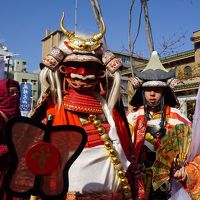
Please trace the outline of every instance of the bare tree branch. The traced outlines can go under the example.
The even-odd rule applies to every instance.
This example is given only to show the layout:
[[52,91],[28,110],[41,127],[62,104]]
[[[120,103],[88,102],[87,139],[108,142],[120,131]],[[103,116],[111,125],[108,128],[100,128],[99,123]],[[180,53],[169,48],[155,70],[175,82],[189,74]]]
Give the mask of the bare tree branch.
[[138,37],[141,25],[142,8],[142,3],[140,7],[140,12],[139,17],[137,30],[135,34],[135,36],[133,40],[133,42],[131,42],[131,30],[132,18],[132,14],[133,6],[135,2],[135,0],[131,0],[130,8],[129,12],[128,27],[128,47],[129,47],[128,49],[130,58],[130,62],[131,66],[132,76],[134,76],[134,71],[133,66],[135,65],[134,62],[133,57],[134,51],[134,47]]
[[134,76],[133,69],[133,61],[132,57],[133,51],[131,45],[131,31],[132,17],[132,12],[133,6],[135,2],[135,0],[131,0],[130,8],[129,12],[128,25],[128,47],[130,59],[131,68],[132,76]]
[[141,1],[143,5],[144,11],[145,25],[146,33],[147,41],[150,53],[151,54],[154,49],[154,46],[152,33],[150,21],[149,19],[148,8],[147,0],[141,0]]
[[140,5],[140,12],[139,17],[138,28],[136,33],[135,38],[133,41],[132,46],[132,55],[134,52],[134,46],[137,40],[139,33],[141,25],[141,21],[142,11],[142,2]]
[[182,40],[185,39],[185,33],[181,33],[181,35],[176,36],[175,32],[171,37],[167,38],[168,39],[163,38],[163,42],[160,45],[159,51],[159,55],[162,57],[168,56],[173,54],[178,53],[178,49],[184,45],[184,41],[183,43]]
[[132,14],[133,6],[135,2],[135,0],[131,0],[130,9],[129,10],[128,25],[128,45],[129,49],[128,47],[129,51],[129,54],[131,57],[132,53],[131,38],[131,32],[132,18]]
[[[102,29],[101,22],[100,23],[100,18],[101,16],[103,20],[103,18],[100,6],[98,0],[90,0],[91,5],[93,9],[93,12],[95,16],[97,25],[98,27],[98,29],[101,33]],[[105,47],[107,47],[107,44],[105,36],[103,38]]]

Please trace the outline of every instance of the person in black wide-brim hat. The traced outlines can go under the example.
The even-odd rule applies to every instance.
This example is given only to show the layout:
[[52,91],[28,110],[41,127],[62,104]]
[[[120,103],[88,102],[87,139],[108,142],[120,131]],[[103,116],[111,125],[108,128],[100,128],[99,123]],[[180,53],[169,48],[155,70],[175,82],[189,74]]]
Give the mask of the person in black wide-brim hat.
[[141,166],[142,171],[144,174],[146,186],[146,194],[148,197],[148,199],[155,200],[161,199],[164,200],[170,198],[170,184],[166,183],[162,187],[155,191],[152,186],[152,176],[153,176],[151,168],[153,165],[156,158],[156,152],[162,142],[162,138],[168,133],[169,129],[177,124],[186,124],[191,127],[191,122],[177,109],[178,105],[178,101],[173,91],[176,84],[181,82],[175,78],[175,69],[167,71],[162,64],[158,56],[156,51],[153,51],[150,59],[146,67],[141,72],[137,71],[134,72],[135,77],[129,79],[133,86],[136,91],[131,100],[130,104],[135,108],[127,113],[127,117],[131,131],[133,143],[137,161]]

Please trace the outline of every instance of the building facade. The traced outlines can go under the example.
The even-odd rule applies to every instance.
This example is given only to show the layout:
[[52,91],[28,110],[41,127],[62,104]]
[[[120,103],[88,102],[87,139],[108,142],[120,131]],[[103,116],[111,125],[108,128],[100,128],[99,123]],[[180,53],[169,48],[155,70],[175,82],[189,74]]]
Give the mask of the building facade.
[[10,78],[15,80],[19,82],[20,83],[22,82],[31,83],[32,87],[32,102],[34,105],[38,99],[39,94],[40,90],[39,83],[39,74],[37,73],[31,73],[27,71],[27,62],[24,60],[13,59],[13,53],[8,51],[6,47],[2,46],[0,46],[0,60],[3,60],[4,64],[3,62],[2,68],[3,66],[3,71],[1,71],[2,79]]
[[39,74],[37,73],[33,73],[27,72],[27,62],[23,60],[14,60],[14,64],[13,69],[10,73],[10,77],[15,80],[19,82],[20,83],[22,82],[31,83],[32,87],[32,103],[35,104],[37,102],[40,90],[39,83]]

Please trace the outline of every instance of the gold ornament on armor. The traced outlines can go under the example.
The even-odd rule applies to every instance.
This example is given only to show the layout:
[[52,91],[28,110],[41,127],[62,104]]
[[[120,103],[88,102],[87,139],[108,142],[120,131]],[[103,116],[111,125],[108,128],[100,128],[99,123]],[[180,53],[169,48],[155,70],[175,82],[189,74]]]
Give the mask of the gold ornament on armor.
[[96,119],[96,115],[89,115],[88,119],[97,129],[101,139],[104,143],[104,146],[105,148],[108,152],[108,154],[111,159],[111,161],[114,166],[114,168],[119,179],[122,187],[122,189],[125,199],[129,200],[133,200],[131,192],[131,188],[125,175],[125,172],[119,158],[117,154],[117,152],[112,144],[112,142],[109,137],[109,136],[106,132],[104,127],[102,125],[100,120]]

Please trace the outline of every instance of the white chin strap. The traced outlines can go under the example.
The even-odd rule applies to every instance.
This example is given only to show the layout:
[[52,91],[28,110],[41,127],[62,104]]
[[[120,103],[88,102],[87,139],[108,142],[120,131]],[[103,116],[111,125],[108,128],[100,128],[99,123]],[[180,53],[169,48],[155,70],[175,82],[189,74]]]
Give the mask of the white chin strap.
[[111,111],[112,110],[119,98],[120,94],[120,86],[121,78],[120,73],[116,71],[113,75],[114,80],[113,83],[112,88],[110,92],[110,94],[108,100],[108,107]]

